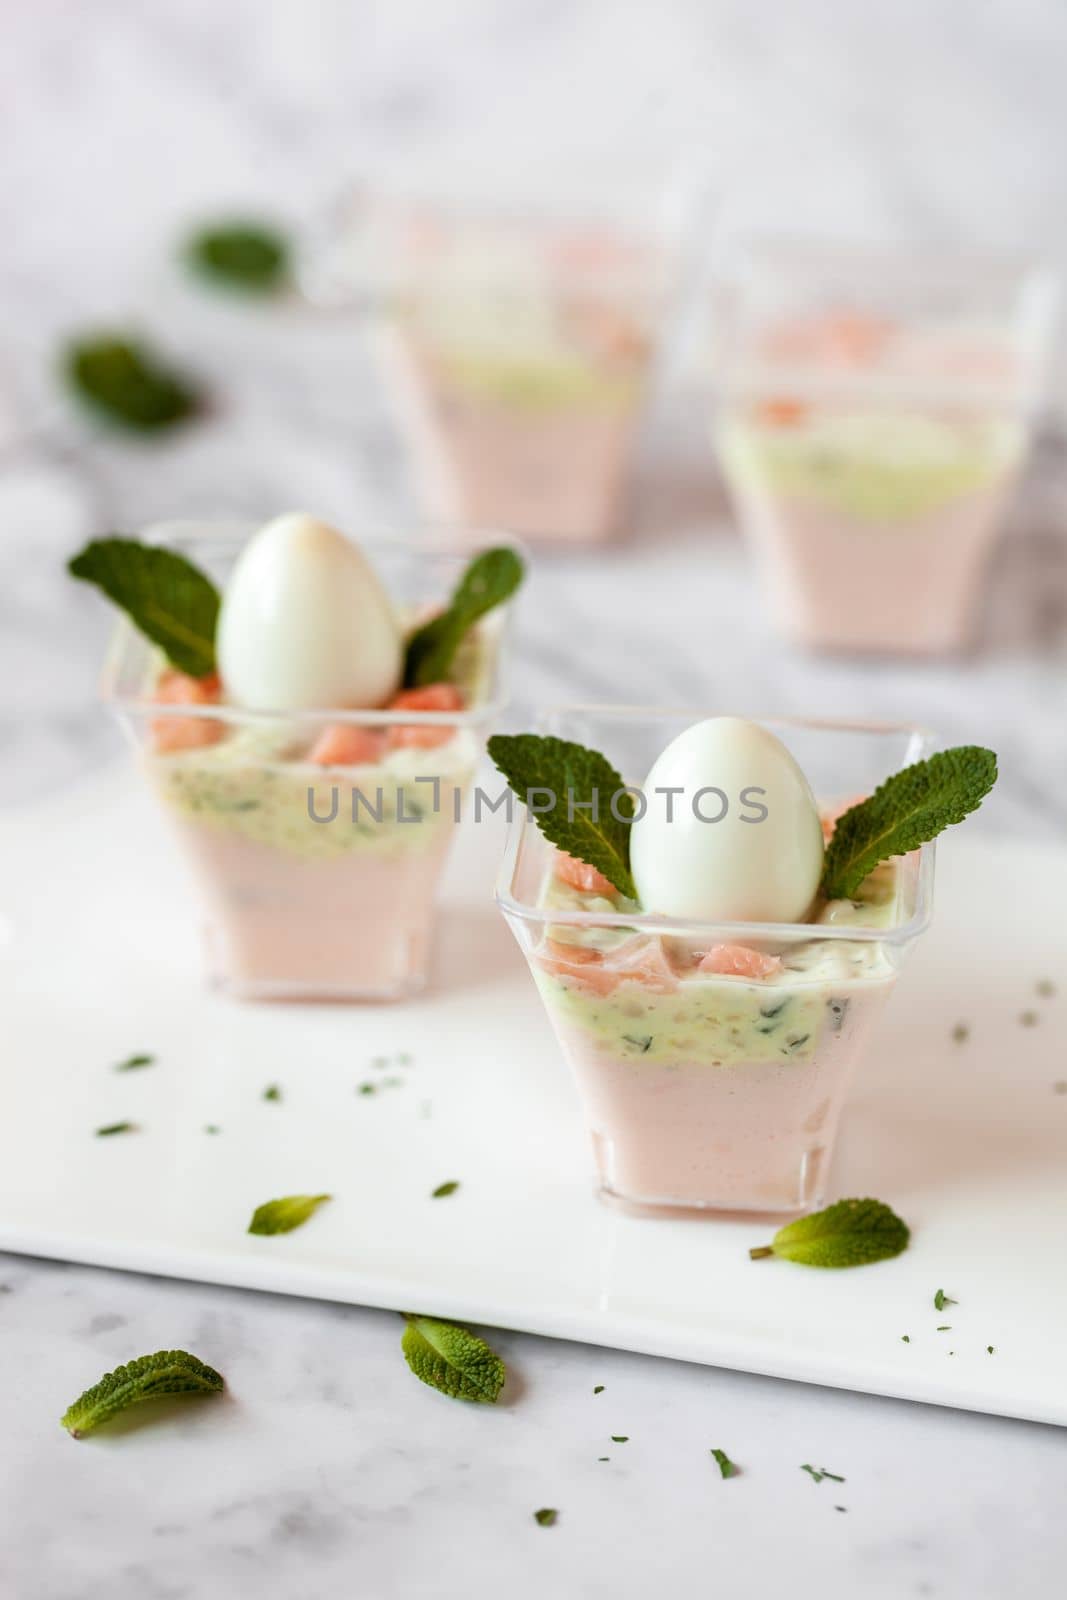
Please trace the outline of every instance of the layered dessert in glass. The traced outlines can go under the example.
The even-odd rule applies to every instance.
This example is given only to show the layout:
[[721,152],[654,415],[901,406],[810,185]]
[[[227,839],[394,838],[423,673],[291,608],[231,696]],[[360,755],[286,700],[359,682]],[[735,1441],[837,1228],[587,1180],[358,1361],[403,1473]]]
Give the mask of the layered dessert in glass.
[[423,511],[430,518],[459,526],[505,527],[527,538],[562,543],[600,542],[618,530],[623,520],[638,427],[660,341],[675,252],[665,233],[649,224],[517,218],[466,208],[408,204],[363,197],[352,209],[333,273],[376,307],[375,342],[386,384],[410,451]]
[[1053,285],[1044,272],[984,263],[936,263],[884,252],[777,245],[744,250],[718,296],[716,449],[740,522],[755,550],[783,633],[810,647],[859,652],[940,653],[960,649],[974,633],[989,558],[1027,452],[1054,303]]
[[[517,805],[497,899],[521,947],[579,1090],[603,1196],[642,1208],[786,1212],[816,1207],[824,1197],[839,1123],[851,1084],[907,955],[930,918],[933,845],[878,865],[849,898],[828,899],[818,886],[824,846],[842,809],[929,750],[928,736],[911,728],[799,722],[745,723],[729,717],[696,723],[694,713],[575,707],[544,720],[544,733],[607,751],[629,784],[642,784],[650,809],[633,827],[632,864],[642,897],[626,896],[595,868],[547,842],[530,814]],[[643,909],[650,899],[688,914],[711,902],[727,914],[714,918]],[[651,807],[674,788],[674,814],[656,820]]]
[[191,560],[221,586],[217,671],[200,676],[176,670],[128,618],[118,628],[103,687],[136,743],[143,769],[193,871],[202,906],[209,978],[224,991],[242,998],[390,999],[413,993],[426,982],[438,884],[486,734],[501,703],[501,650],[508,605],[489,610],[465,630],[440,681],[405,683],[405,650],[416,630],[442,615],[467,560],[420,539],[366,541],[360,550],[335,530],[297,513],[257,530],[241,524],[175,523],[153,530],[151,542]]

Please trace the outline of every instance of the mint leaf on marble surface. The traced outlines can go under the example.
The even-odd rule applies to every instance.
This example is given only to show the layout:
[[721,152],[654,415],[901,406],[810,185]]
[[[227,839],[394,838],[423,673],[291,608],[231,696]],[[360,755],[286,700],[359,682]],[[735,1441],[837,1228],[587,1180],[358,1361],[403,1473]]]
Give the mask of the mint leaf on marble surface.
[[220,598],[212,581],[178,552],[127,538],[113,537],[92,541],[68,563],[68,572],[77,579],[93,584],[130,617],[137,629],[162,650],[173,667],[192,676],[201,678],[215,670],[215,637]]
[[235,220],[205,227],[195,232],[186,244],[183,253],[188,266],[203,278],[222,287],[259,295],[274,293],[286,285],[291,273],[291,251],[286,237],[270,225],[250,220]]
[[754,1260],[773,1255],[794,1262],[822,1268],[846,1268],[888,1259],[901,1253],[908,1246],[910,1231],[906,1224],[882,1201],[867,1199],[842,1199],[823,1210],[798,1219],[780,1228],[769,1245],[749,1249],[750,1258]]
[[188,381],[169,367],[158,355],[137,339],[103,333],[77,340],[63,353],[63,373],[73,392],[87,407],[106,420],[136,433],[159,433],[187,419],[200,409],[200,396]]
[[121,1062],[115,1064],[114,1071],[123,1072],[145,1068],[155,1064],[156,1056],[146,1053],[132,1055]]
[[218,1372],[187,1352],[174,1350],[143,1356],[115,1369],[86,1391],[64,1413],[61,1422],[74,1439],[82,1438],[115,1415],[137,1402],[166,1395],[219,1393],[224,1389],[224,1380]]
[[710,1452],[718,1465],[722,1479],[727,1479],[740,1474],[736,1464],[731,1461],[724,1451],[719,1448],[712,1448]]
[[255,1211],[247,1231],[251,1234],[267,1236],[290,1232],[306,1223],[321,1205],[331,1200],[332,1196],[328,1194],[312,1195],[294,1195],[273,1200],[260,1205]]
[[600,871],[620,893],[636,901],[637,895],[629,864],[630,832],[634,807],[633,796],[624,792],[624,781],[604,755],[576,743],[549,735],[495,735],[488,740],[488,753],[512,789],[529,808],[536,825],[553,845]]
[[417,687],[446,680],[460,645],[471,627],[483,616],[511,597],[523,581],[524,567],[519,555],[508,546],[500,546],[482,552],[469,563],[453,593],[447,608],[415,630],[407,641],[403,678],[405,687]]
[[495,1403],[506,1376],[505,1364],[482,1339],[465,1328],[429,1317],[406,1313],[402,1349],[409,1368],[420,1381],[453,1398],[482,1403]]
[[841,815],[826,850],[822,887],[827,900],[848,899],[881,861],[912,851],[975,811],[998,777],[995,753],[978,746],[961,746],[935,754],[890,776],[870,796]]

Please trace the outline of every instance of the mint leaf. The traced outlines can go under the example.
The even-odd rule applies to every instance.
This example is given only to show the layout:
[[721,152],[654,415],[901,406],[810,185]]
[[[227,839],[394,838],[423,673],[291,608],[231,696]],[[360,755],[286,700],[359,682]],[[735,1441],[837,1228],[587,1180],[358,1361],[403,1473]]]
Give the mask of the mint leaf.
[[160,432],[192,416],[201,406],[197,392],[144,345],[132,339],[104,335],[85,338],[70,345],[63,356],[63,372],[74,393],[91,409],[110,422],[137,432]]
[[270,1102],[280,1102],[282,1099],[282,1092],[279,1084],[271,1084],[263,1090],[261,1098],[265,1101]]
[[769,1245],[750,1249],[750,1259],[773,1255],[795,1262],[822,1268],[846,1268],[890,1258],[902,1253],[909,1241],[910,1229],[885,1203],[869,1198],[841,1200],[823,1210],[798,1219],[780,1228]]
[[319,1207],[333,1198],[328,1194],[313,1195],[296,1195],[284,1197],[264,1203],[255,1210],[247,1231],[256,1235],[271,1235],[290,1232],[306,1223]]
[[534,1519],[539,1526],[552,1526],[556,1522],[558,1514],[557,1509],[548,1507],[537,1510],[534,1514]]
[[724,1451],[718,1448],[712,1448],[710,1452],[719,1466],[721,1477],[727,1479],[739,1474],[739,1469],[729,1458]]
[[130,1121],[122,1121],[99,1127],[95,1130],[96,1137],[107,1137],[133,1131],[136,1131],[136,1124]]
[[432,1192],[431,1198],[446,1197],[457,1191],[460,1185],[458,1180],[449,1180],[438,1185]]
[[184,254],[188,265],[200,275],[224,287],[259,294],[272,293],[284,286],[290,275],[290,250],[286,238],[272,227],[251,221],[235,221],[202,229],[193,235],[186,244]]
[[601,1384],[594,1386],[593,1391],[594,1396],[604,1391],[605,1386]]
[[612,1442],[622,1443],[623,1442],[629,1442],[629,1436],[611,1436]]
[[224,1380],[218,1372],[187,1352],[174,1350],[143,1356],[115,1369],[86,1391],[64,1413],[61,1423],[75,1439],[81,1438],[134,1403],[166,1395],[218,1393],[224,1389]]
[[144,1053],[132,1055],[114,1066],[114,1071],[123,1072],[144,1068],[154,1064],[156,1059],[153,1055]]
[[174,668],[198,678],[215,671],[215,635],[220,599],[211,580],[177,552],[116,536],[91,542],[67,564],[71,576],[95,585],[128,615],[137,628],[163,651]]
[[943,1289],[939,1288],[935,1293],[933,1304],[938,1311],[943,1310],[946,1306],[959,1303],[958,1301],[946,1295]]
[[504,1363],[481,1338],[462,1327],[417,1314],[405,1314],[406,1324],[402,1338],[402,1350],[408,1366],[420,1381],[454,1398],[483,1403],[495,1403],[506,1376]]
[[869,797],[844,813],[838,820],[825,855],[822,889],[828,899],[848,899],[881,861],[914,850],[975,810],[997,780],[996,754],[978,746],[963,746],[937,753],[890,776]]
[[811,1464],[803,1464],[800,1469],[808,1473],[817,1484],[825,1479],[841,1483],[847,1480],[843,1477],[833,1473],[824,1468],[816,1470]]
[[[541,832],[556,846],[599,870],[624,896],[638,899],[629,865],[630,830],[634,806],[633,795],[622,793],[624,781],[604,756],[581,745],[548,735],[495,735],[488,740],[489,755],[519,798],[531,805],[531,814]],[[617,816],[611,811],[614,797]]]
[[508,599],[518,588],[524,576],[523,564],[518,555],[508,547],[495,547],[478,555],[470,562],[453,593],[448,608],[414,631],[407,642],[403,681],[406,687],[416,687],[446,680],[456,653],[467,632],[481,617]]

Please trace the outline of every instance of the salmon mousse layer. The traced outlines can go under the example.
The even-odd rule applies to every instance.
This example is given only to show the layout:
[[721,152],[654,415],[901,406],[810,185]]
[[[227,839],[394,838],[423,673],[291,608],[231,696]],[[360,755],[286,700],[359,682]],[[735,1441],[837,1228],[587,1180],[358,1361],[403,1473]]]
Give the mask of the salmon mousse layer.
[[466,563],[449,597],[396,608],[367,556],[342,533],[302,513],[282,516],[241,541],[223,592],[177,548],[120,539],[96,541],[70,564],[74,574],[96,584],[127,611],[129,622],[113,654],[111,692],[138,744],[146,773],[191,865],[203,904],[210,975],[218,985],[241,998],[394,998],[420,987],[425,977],[439,880],[493,711],[501,631],[508,601],[522,579],[522,563],[509,545],[486,550]]
[[[926,921],[931,863],[926,840],[976,806],[995,778],[995,758],[974,746],[943,752],[887,773],[866,799],[818,803],[788,745],[763,725],[721,716],[688,726],[663,749],[641,788],[629,787],[605,758],[567,740],[530,735],[490,739],[490,753],[517,793],[537,790],[537,814],[520,824],[498,898],[525,952],[546,1012],[574,1075],[589,1129],[602,1193],[643,1207],[776,1212],[806,1209],[821,1202],[847,1091],[897,977],[902,958]],[[573,799],[554,812],[540,800],[556,769]],[[578,820],[594,791],[599,817],[594,827]]]

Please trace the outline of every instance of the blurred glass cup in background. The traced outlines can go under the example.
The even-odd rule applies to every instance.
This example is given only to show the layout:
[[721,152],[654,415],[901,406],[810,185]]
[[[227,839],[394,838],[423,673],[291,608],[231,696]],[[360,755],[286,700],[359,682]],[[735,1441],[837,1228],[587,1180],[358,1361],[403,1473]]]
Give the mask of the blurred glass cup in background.
[[896,250],[753,241],[735,248],[719,272],[714,298],[715,446],[740,522],[756,553],[778,625],[789,638],[813,648],[860,652],[940,653],[958,650],[973,637],[988,559],[1030,443],[1042,367],[1054,316],[1057,287],[1046,271],[1025,264],[925,257]]

